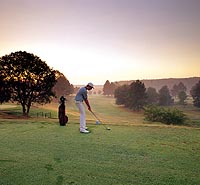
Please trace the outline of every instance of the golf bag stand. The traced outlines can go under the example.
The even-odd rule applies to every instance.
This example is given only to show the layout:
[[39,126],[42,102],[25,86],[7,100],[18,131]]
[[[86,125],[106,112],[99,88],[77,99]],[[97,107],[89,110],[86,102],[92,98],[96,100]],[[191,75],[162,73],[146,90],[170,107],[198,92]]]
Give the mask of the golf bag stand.
[[66,100],[63,95],[62,97],[61,95],[60,99],[60,103],[58,111],[58,115],[60,126],[66,126],[66,125],[68,121],[68,117],[65,113],[65,102]]

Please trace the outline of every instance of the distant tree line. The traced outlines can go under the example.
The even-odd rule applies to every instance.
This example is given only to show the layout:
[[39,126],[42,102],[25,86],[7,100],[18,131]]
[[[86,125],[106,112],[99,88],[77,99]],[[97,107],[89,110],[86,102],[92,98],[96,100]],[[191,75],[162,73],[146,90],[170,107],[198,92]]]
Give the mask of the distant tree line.
[[[155,88],[151,87],[146,88],[143,82],[139,80],[134,81],[129,85],[125,84],[120,86],[118,83],[111,83],[107,80],[103,88],[103,94],[109,96],[114,95],[117,105],[122,105],[130,109],[138,111],[144,108],[144,114],[145,120],[156,122],[160,122],[166,124],[173,124],[180,125],[184,124],[188,117],[181,111],[175,108],[168,108],[167,106],[173,105],[175,102],[181,105],[186,105],[187,93],[187,89],[185,85],[181,82],[172,86],[172,89],[170,90],[167,85],[163,85],[158,91]],[[190,93],[193,99],[193,105],[200,108],[200,81],[192,87]]]
[[[141,80],[145,85],[146,88],[151,87],[155,88],[158,92],[164,85],[167,85],[170,90],[170,94],[173,87],[176,84],[177,87],[180,82],[182,82],[187,88],[186,94],[187,93],[189,96],[190,92],[190,91],[194,85],[195,84],[200,80],[200,77],[192,77],[188,78],[171,78],[157,79]],[[130,85],[134,80],[129,80],[127,81],[118,81],[114,83],[117,83],[119,85],[123,85],[125,84]],[[171,95],[173,96],[172,93]]]
[[[115,86],[114,95],[116,99],[116,104],[120,105],[124,105],[124,106],[134,110],[138,110],[142,109],[145,105],[150,105],[169,106],[173,104],[174,104],[174,98],[177,98],[179,104],[184,105],[186,104],[187,95],[186,92],[187,89],[183,83],[181,81],[178,85],[174,85],[170,92],[169,87],[165,85],[157,92],[155,88],[151,87],[150,87],[146,89],[144,84],[140,80],[136,80],[129,85]],[[200,81],[191,89],[190,93],[193,99],[193,103],[195,107],[200,107]]]

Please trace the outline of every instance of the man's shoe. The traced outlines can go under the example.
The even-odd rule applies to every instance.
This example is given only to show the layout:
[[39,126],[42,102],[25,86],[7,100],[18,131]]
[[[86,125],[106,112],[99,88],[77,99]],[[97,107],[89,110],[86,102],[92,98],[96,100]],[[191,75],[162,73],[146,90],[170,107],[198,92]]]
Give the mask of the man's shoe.
[[88,127],[85,127],[85,130],[88,130]]
[[80,131],[80,133],[82,133],[86,134],[91,133],[87,130],[83,130],[85,131]]

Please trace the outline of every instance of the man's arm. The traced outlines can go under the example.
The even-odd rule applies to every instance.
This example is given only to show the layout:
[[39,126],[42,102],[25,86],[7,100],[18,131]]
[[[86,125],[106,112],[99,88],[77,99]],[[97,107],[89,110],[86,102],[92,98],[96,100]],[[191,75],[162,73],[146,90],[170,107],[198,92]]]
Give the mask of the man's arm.
[[91,111],[91,109],[88,99],[86,99],[84,100],[87,106],[89,111]]

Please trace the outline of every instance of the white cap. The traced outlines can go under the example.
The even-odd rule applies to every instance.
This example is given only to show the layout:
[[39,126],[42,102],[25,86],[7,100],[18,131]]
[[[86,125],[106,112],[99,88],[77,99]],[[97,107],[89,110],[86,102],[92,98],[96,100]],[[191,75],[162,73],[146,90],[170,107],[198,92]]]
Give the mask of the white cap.
[[93,83],[89,82],[87,85],[93,88],[94,88],[94,87]]

